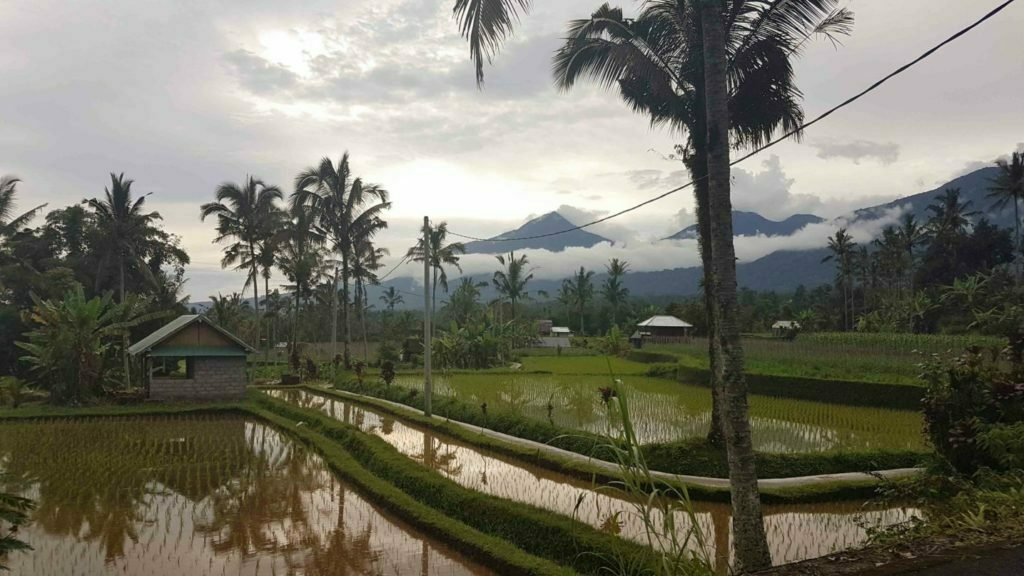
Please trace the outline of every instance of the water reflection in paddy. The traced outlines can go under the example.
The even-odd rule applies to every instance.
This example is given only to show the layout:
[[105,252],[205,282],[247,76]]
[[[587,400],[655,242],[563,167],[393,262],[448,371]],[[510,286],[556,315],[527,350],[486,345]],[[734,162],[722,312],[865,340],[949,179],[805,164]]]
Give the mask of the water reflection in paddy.
[[[404,454],[465,487],[575,517],[599,529],[610,530],[637,541],[645,541],[645,531],[634,504],[605,489],[596,490],[592,484],[505,457],[455,440],[362,406],[303,390],[274,390],[268,392],[271,396],[308,408],[317,409],[333,418],[356,426],[383,439]],[[785,563],[818,556],[859,545],[866,539],[865,527],[890,524],[906,520],[914,511],[895,508],[867,510],[857,502],[807,505],[765,506],[766,524],[774,563]],[[727,565],[730,534],[729,507],[723,504],[695,503],[697,523],[708,541],[720,568]],[[687,531],[691,525],[686,513],[676,512],[676,524]]]
[[149,576],[192,574],[269,575],[273,574],[344,575],[383,574],[491,574],[486,570],[363,499],[358,493],[334,476],[319,457],[266,425],[238,416],[155,417],[0,423],[0,470],[8,472],[5,488],[35,499],[38,507],[19,536],[34,547],[34,552],[13,554],[7,559],[14,575],[85,574],[145,574]]

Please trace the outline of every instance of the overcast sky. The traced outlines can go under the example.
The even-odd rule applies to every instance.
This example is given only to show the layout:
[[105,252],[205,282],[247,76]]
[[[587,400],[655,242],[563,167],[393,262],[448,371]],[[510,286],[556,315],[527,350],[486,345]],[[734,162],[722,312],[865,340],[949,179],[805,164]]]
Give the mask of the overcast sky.
[[[451,17],[451,0],[218,1],[0,0],[0,174],[19,175],[21,206],[48,201],[51,209],[101,194],[111,171],[124,171],[164,217],[166,229],[180,235],[193,260],[187,290],[195,300],[240,288],[240,275],[219,270],[220,247],[211,243],[213,222],[199,222],[198,205],[211,199],[217,183],[254,174],[289,191],[295,173],[326,155],[336,159],[347,149],[355,172],[392,193],[391,229],[379,239],[396,254],[403,254],[424,214],[467,234],[492,235],[516,226],[531,216],[558,209],[574,221],[617,210],[686,181],[680,165],[664,159],[679,136],[650,129],[645,119],[630,112],[615,95],[587,85],[564,94],[551,87],[550,56],[568,19],[589,17],[599,0],[536,0],[514,39],[486,72],[486,89],[477,91],[467,49]],[[800,211],[829,216],[929,189],[1016,148],[1024,139],[1024,62],[1021,57],[1024,4],[1016,5],[859,103],[809,130],[801,143],[785,143],[735,169],[734,205],[779,219]],[[986,12],[997,0],[849,0],[856,17],[855,32],[837,49],[825,41],[809,45],[796,67],[808,117],[834,105]],[[535,255],[545,276],[556,276],[582,262],[595,266],[612,254],[632,260],[635,269],[660,269],[696,263],[693,243],[654,248],[645,241],[670,234],[692,221],[692,197],[684,192],[594,230],[620,242],[585,254]],[[738,247],[741,257],[752,259],[776,245],[762,242]],[[493,268],[489,256],[466,261],[472,272]],[[619,2],[628,13],[636,13],[639,2]],[[827,229],[800,245],[822,241]]]

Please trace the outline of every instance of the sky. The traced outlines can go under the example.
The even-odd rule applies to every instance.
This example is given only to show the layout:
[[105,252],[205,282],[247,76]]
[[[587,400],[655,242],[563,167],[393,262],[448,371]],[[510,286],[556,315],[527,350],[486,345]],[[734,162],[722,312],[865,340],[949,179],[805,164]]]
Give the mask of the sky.
[[[192,259],[185,291],[196,301],[241,289],[243,274],[219,269],[221,247],[213,243],[213,221],[200,222],[198,205],[211,200],[217,184],[253,174],[290,192],[295,173],[327,156],[337,160],[347,149],[354,173],[389,190],[394,205],[379,243],[400,257],[412,242],[424,214],[467,235],[491,236],[555,209],[576,223],[632,205],[687,181],[680,164],[666,157],[683,136],[651,127],[610,92],[586,83],[563,93],[552,84],[549,62],[569,19],[586,18],[601,3],[596,0],[536,0],[514,37],[486,70],[486,85],[478,91],[467,48],[451,16],[451,0],[312,0],[301,2],[219,0],[0,0],[0,173],[20,176],[19,199],[24,209],[46,201],[52,209],[102,194],[112,172],[124,172],[164,217],[164,228],[180,236]],[[1017,4],[865,99],[809,130],[801,142],[785,142],[733,169],[733,206],[779,220],[796,212],[829,217],[933,188],[1011,151],[1024,143],[1024,114],[1020,113],[1024,68],[1020,56],[1020,31],[1024,26],[1024,3]],[[997,0],[848,0],[856,18],[853,34],[836,47],[824,40],[808,44],[795,66],[808,118],[850,96],[996,6]],[[635,270],[659,270],[697,263],[694,243],[651,244],[693,222],[692,195],[683,192],[592,230],[617,242],[559,254],[531,253],[539,277],[560,277],[579,264],[599,269],[610,256],[625,257]],[[786,239],[747,239],[738,243],[739,258],[750,260],[775,249],[822,246],[832,224]],[[467,273],[487,273],[496,267],[491,256],[472,256],[463,261]],[[619,1],[628,15],[637,13],[639,1]],[[415,273],[410,265],[395,275]]]

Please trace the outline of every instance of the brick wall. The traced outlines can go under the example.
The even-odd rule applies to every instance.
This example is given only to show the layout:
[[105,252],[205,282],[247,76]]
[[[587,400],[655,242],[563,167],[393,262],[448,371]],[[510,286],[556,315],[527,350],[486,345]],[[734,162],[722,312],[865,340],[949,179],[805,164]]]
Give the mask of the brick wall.
[[153,378],[150,384],[150,398],[154,400],[204,400],[241,398],[245,393],[246,381],[246,359],[242,357],[197,357],[192,360],[194,367],[193,379],[175,379]]

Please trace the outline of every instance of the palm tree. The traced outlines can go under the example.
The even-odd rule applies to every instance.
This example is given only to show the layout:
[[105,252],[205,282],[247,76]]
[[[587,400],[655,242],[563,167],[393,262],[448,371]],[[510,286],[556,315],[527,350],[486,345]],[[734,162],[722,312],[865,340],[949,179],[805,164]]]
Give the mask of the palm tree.
[[628,271],[629,267],[628,262],[613,258],[606,267],[607,277],[602,287],[602,295],[611,307],[612,313],[611,323],[617,326],[619,310],[629,296],[629,290],[623,285],[623,278]]
[[355,307],[358,311],[363,343],[363,358],[364,362],[368,361],[368,346],[366,322],[366,312],[371,306],[368,301],[367,286],[379,284],[376,273],[383,265],[380,261],[390,253],[386,248],[375,247],[369,239],[361,239],[355,245],[351,262],[351,275],[355,285],[355,297],[354,301]]
[[21,180],[16,177],[7,175],[0,178],[0,241],[12,235],[20,228],[26,225],[46,204],[40,205],[16,217],[14,215],[16,186]]
[[592,279],[594,275],[594,271],[587,271],[581,266],[571,279],[563,280],[563,285],[571,296],[577,312],[579,315],[581,337],[585,334],[584,326],[586,305],[593,298],[594,290]]
[[961,236],[966,233],[971,224],[970,218],[979,213],[971,210],[972,201],[961,202],[959,187],[945,190],[942,195],[936,197],[935,202],[926,208],[931,215],[928,225],[929,233],[933,236],[939,238],[951,238]]
[[280,209],[276,203],[284,197],[281,191],[277,186],[268,186],[261,180],[252,176],[247,176],[242,186],[229,182],[222,183],[216,190],[216,201],[204,204],[200,207],[202,221],[211,216],[217,217],[217,235],[215,243],[231,239],[235,241],[226,248],[221,264],[224,269],[233,265],[236,270],[247,270],[249,274],[242,290],[252,284],[256,319],[256,339],[258,348],[261,336],[258,287],[261,251],[270,249],[267,245],[276,233],[275,229],[280,221]]
[[[119,302],[124,304],[126,296],[126,268],[130,260],[145,276],[150,277],[150,270],[143,260],[144,247],[158,236],[158,230],[153,225],[162,218],[158,212],[144,212],[147,194],[133,200],[131,189],[134,180],[124,178],[124,174],[117,175],[111,172],[111,186],[105,189],[105,196],[102,200],[94,198],[83,201],[94,211],[97,225],[104,235],[104,243],[106,247],[101,268],[112,258],[116,258],[118,270]],[[130,362],[128,354],[128,344],[129,334],[125,332],[122,340],[125,387],[130,386]]]
[[[1010,161],[1003,159],[996,160],[996,164],[999,169],[999,174],[990,181],[989,193],[988,197],[993,199],[993,207],[1001,210],[1011,203],[1014,211],[1015,249],[1019,253],[1022,249],[1020,231],[1019,203],[1024,197],[1024,152],[1013,152]],[[1018,263],[1018,276],[1020,276],[1021,267]]]
[[465,247],[463,243],[457,242],[446,243],[448,232],[448,226],[446,222],[442,222],[435,227],[432,227],[425,232],[425,237],[429,239],[429,247],[424,250],[424,237],[420,238],[415,246],[409,249],[407,255],[413,262],[422,262],[429,258],[432,276],[431,308],[428,312],[432,320],[435,314],[437,289],[439,284],[447,294],[449,288],[445,265],[453,266],[461,272],[460,255],[465,253]]
[[837,282],[841,285],[843,292],[843,330],[851,329],[853,319],[852,284],[854,272],[853,267],[853,260],[856,244],[845,228],[840,228],[828,241],[828,247],[831,253],[821,260],[822,262],[835,261],[837,266]]
[[[272,209],[268,211],[260,233],[261,239],[257,247],[256,259],[264,284],[265,300],[270,294],[269,284],[273,269],[278,259],[278,254],[285,235],[285,228],[288,221],[288,216],[285,210],[275,205]],[[270,336],[270,327],[268,326],[267,346],[265,350],[265,360],[269,360],[269,355],[273,342]],[[268,313],[265,317],[268,323],[274,320]]]
[[533,278],[532,269],[528,269],[528,258],[524,255],[516,257],[513,251],[506,256],[502,255],[495,256],[499,263],[505,269],[494,272],[492,283],[502,299],[510,302],[513,321],[517,317],[516,303],[528,297],[527,284]]
[[908,260],[908,267],[909,287],[912,295],[914,291],[915,249],[924,242],[926,237],[925,230],[918,222],[916,216],[912,213],[908,213],[903,215],[898,233]]
[[378,299],[383,302],[388,312],[394,312],[397,305],[404,304],[404,297],[397,290],[394,286],[389,286]]
[[292,351],[294,352],[298,343],[299,319],[303,302],[308,303],[313,293],[313,287],[324,274],[325,265],[322,251],[325,241],[323,236],[315,226],[315,216],[306,205],[293,205],[289,213],[290,218],[282,234],[281,250],[278,256],[277,263],[282,272],[291,283],[287,288],[292,291],[293,310],[292,331]]
[[344,357],[346,366],[350,364],[351,327],[349,308],[349,297],[350,263],[356,243],[373,238],[377,232],[388,226],[380,216],[391,207],[387,191],[377,185],[365,183],[359,178],[353,176],[349,164],[349,156],[346,151],[336,166],[328,157],[322,158],[318,166],[307,168],[296,177],[292,204],[305,204],[311,208],[316,216],[318,225],[329,240],[333,251],[340,256],[340,262],[335,265],[332,295],[332,353],[337,354],[337,285],[340,279],[342,295],[345,330]]
[[[694,184],[699,242],[704,273],[704,294],[709,332],[709,359],[711,367],[713,398],[713,422],[708,439],[715,445],[723,441],[720,383],[717,378],[717,324],[715,316],[710,217],[706,109],[706,92],[700,19],[694,3],[675,0],[648,0],[636,20],[624,18],[621,9],[602,6],[588,19],[571,22],[564,46],[556,54],[554,68],[556,83],[565,91],[587,76],[607,88],[616,87],[624,101],[635,111],[648,115],[653,126],[667,126],[674,132],[686,136],[688,145],[678,147]],[[730,128],[735,144],[761,145],[780,125],[788,131],[801,123],[803,116],[789,58],[812,33],[829,37],[849,32],[851,17],[847,11],[836,8],[837,0],[799,0],[773,9],[751,1],[733,3],[738,18],[727,33],[731,54],[729,74],[732,79]]]

